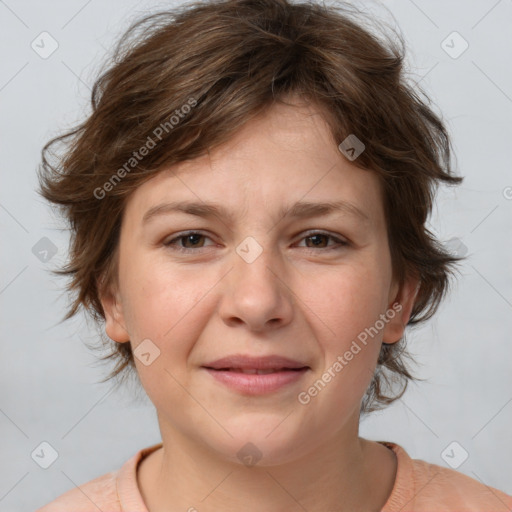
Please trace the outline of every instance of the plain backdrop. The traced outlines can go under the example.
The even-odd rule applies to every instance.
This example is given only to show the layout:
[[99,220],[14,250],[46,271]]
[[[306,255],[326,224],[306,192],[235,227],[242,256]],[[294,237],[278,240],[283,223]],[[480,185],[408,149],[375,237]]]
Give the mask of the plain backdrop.
[[[69,238],[60,221],[36,193],[36,169],[44,142],[83,119],[89,112],[90,90],[107,50],[136,17],[174,5],[170,2],[120,0],[14,1],[0,1],[0,141],[0,215],[1,237],[0,284],[1,337],[0,406],[0,511],[33,510],[73,487],[117,468],[140,449],[160,441],[155,411],[148,399],[136,398],[134,389],[111,391],[112,384],[98,384],[108,368],[98,365],[84,342],[94,340],[95,330],[82,316],[60,324],[66,305],[63,283],[48,271],[65,262]],[[464,184],[454,189],[441,189],[430,223],[439,238],[468,259],[460,266],[461,274],[433,321],[408,333],[411,351],[421,365],[412,370],[427,381],[410,387],[400,402],[361,421],[361,435],[370,439],[394,441],[404,447],[412,457],[448,467],[446,451],[461,463],[457,470],[512,495],[512,314],[512,168],[511,164],[512,128],[512,2],[505,0],[456,1],[397,0],[385,2],[389,12],[372,1],[363,4],[382,19],[398,24],[408,44],[410,72],[442,112],[454,142],[457,174],[465,176]],[[53,465],[44,470],[34,457],[45,441],[59,454]],[[59,47],[45,59],[32,47],[44,36],[48,52],[54,39]]]

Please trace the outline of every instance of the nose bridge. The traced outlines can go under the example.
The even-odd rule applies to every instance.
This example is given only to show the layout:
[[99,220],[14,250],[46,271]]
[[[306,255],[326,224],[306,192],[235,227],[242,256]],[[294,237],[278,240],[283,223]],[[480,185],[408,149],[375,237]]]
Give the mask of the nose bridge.
[[247,280],[253,287],[269,286],[273,287],[277,286],[276,279],[277,268],[281,266],[281,258],[273,244],[272,236],[267,233],[266,234],[250,235],[246,236],[235,248],[234,263],[235,268],[233,269],[234,279],[243,281]]

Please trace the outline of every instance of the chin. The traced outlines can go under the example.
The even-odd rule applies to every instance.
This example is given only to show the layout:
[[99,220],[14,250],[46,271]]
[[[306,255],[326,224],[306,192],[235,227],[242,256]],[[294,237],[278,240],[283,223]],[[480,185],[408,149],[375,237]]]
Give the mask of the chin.
[[222,436],[222,442],[215,445],[215,449],[232,462],[249,467],[255,466],[260,467],[281,465],[291,462],[301,455],[306,446],[304,436],[299,434],[298,429],[293,428],[293,419],[289,417],[283,421],[286,416],[266,415],[248,415],[246,422],[236,421],[236,428],[233,423],[225,426],[234,437]]

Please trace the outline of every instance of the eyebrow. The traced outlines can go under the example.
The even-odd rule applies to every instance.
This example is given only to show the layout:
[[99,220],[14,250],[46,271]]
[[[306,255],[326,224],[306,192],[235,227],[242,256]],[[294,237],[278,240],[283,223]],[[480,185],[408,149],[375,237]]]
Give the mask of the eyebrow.
[[[317,202],[308,202],[300,201],[294,204],[290,207],[285,207],[280,210],[280,217],[302,218],[324,216],[330,215],[336,213],[342,213],[346,215],[352,216],[364,222],[369,222],[370,219],[366,213],[350,202],[339,200],[341,201]],[[232,221],[234,218],[234,214],[230,213],[224,206],[218,203],[214,203],[186,201],[162,203],[151,208],[143,215],[142,224],[146,224],[152,219],[159,216],[179,212],[204,218],[215,217],[222,217]]]

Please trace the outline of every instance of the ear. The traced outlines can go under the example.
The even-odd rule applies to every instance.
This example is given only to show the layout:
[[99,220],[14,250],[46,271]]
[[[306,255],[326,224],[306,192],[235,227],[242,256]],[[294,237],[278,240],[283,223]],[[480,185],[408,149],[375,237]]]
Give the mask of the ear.
[[112,286],[100,293],[100,299],[103,309],[105,317],[105,330],[110,339],[116,342],[121,343],[129,342],[130,340],[128,332],[125,325],[125,321],[123,311],[117,290]]
[[385,326],[383,333],[383,343],[391,344],[399,341],[403,336],[407,322],[409,321],[416,297],[420,288],[421,280],[416,276],[409,276],[400,289],[396,283],[395,283],[390,292],[390,300],[388,306],[388,311],[395,312],[393,318],[391,313],[385,314],[389,319]]

